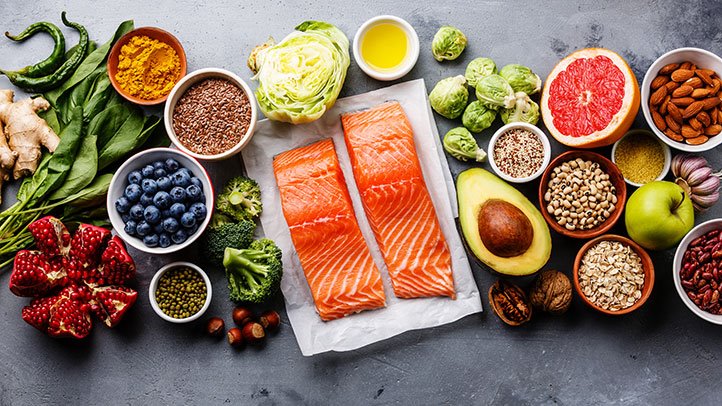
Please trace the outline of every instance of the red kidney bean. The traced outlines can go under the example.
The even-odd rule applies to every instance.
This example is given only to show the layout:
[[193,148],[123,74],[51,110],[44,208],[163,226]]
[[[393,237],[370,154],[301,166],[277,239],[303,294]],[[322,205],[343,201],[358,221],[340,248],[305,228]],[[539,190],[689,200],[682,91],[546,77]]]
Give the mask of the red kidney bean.
[[681,284],[688,297],[701,309],[714,314],[722,314],[722,267],[722,229],[715,229],[693,240],[689,245],[682,258],[682,267],[680,271]]

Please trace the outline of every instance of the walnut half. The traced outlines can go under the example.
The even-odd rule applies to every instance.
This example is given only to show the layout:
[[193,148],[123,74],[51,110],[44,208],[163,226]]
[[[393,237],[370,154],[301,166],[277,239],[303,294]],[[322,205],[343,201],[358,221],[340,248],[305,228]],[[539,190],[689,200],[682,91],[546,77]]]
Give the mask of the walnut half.
[[492,307],[497,316],[508,325],[517,326],[527,322],[531,319],[532,313],[532,308],[523,290],[517,286],[511,283],[501,280],[499,280],[489,288],[489,300]]
[[530,291],[530,297],[531,303],[534,307],[546,312],[559,315],[565,313],[570,307],[572,296],[572,288],[570,280],[564,273],[554,270],[547,270],[540,273],[537,277]]

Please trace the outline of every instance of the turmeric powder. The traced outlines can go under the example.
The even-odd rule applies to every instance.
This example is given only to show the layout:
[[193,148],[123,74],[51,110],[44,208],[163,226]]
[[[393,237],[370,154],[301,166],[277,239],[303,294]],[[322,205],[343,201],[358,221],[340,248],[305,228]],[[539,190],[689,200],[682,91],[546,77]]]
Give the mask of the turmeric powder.
[[145,100],[155,100],[168,95],[179,78],[181,67],[180,58],[174,49],[166,43],[144,36],[133,36],[121,49],[118,59],[118,69],[115,77],[121,88],[130,95]]

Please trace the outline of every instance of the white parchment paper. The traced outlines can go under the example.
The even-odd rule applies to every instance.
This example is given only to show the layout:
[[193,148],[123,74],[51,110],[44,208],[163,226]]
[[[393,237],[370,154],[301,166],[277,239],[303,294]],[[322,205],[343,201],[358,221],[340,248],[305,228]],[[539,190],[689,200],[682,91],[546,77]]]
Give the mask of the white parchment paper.
[[[423,80],[414,80],[367,93],[341,99],[320,119],[311,123],[297,126],[266,120],[260,121],[250,144],[243,149],[242,154],[248,176],[257,180],[262,189],[263,213],[260,219],[265,235],[275,241],[283,251],[284,277],[281,285],[289,318],[302,353],[307,356],[328,351],[349,351],[391,337],[409,330],[425,328],[446,324],[482,310],[479,292],[472,275],[466,254],[455,224],[457,209],[454,185],[427,99]],[[452,264],[457,294],[456,300],[444,298],[399,299],[394,296],[387,270],[364,213],[354,180],[340,120],[340,113],[366,109],[390,100],[400,101],[413,127],[416,146],[424,177],[452,256]],[[359,224],[374,259],[382,274],[387,304],[386,308],[364,312],[324,323],[316,312],[312,296],[290,236],[289,230],[282,212],[279,193],[273,172],[272,161],[276,154],[326,138],[332,138],[343,170]]]

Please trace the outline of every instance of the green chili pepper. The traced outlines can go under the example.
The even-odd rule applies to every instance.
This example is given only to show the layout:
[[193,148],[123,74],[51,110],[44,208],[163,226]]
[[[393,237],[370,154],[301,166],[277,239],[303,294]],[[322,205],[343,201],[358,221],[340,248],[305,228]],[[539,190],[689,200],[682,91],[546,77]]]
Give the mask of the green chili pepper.
[[64,11],[61,16],[63,23],[67,26],[76,29],[80,35],[80,39],[77,49],[69,59],[68,59],[52,74],[36,78],[33,78],[26,75],[9,72],[0,71],[0,73],[5,74],[12,83],[24,90],[35,93],[44,92],[55,88],[59,86],[72,75],[77,68],[82,62],[85,57],[89,42],[87,30],[81,25],[76,23],[70,22],[66,19],[66,14]]
[[13,73],[24,75],[32,78],[44,76],[52,73],[64,62],[65,46],[65,39],[61,30],[54,24],[47,22],[39,22],[29,26],[19,34],[13,37],[8,31],[4,34],[10,39],[17,42],[22,42],[40,32],[46,32],[54,39],[54,47],[52,53],[46,59],[35,64],[27,66],[16,71]]

